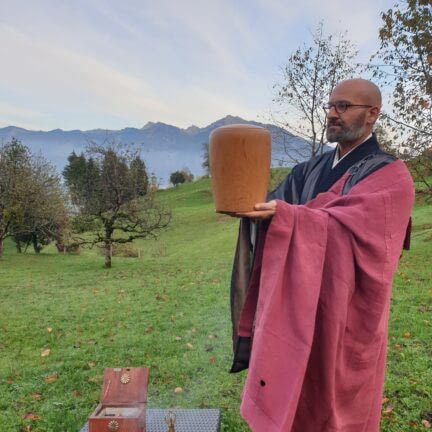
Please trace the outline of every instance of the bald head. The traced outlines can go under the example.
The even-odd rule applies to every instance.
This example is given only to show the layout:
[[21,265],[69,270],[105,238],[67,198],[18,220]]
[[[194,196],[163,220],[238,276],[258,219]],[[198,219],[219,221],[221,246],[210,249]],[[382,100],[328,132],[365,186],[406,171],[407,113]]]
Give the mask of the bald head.
[[350,79],[340,82],[335,88],[332,93],[332,94],[341,92],[351,94],[354,99],[359,101],[364,104],[370,105],[381,109],[382,99],[380,90],[377,85],[368,80],[357,78],[355,79]]

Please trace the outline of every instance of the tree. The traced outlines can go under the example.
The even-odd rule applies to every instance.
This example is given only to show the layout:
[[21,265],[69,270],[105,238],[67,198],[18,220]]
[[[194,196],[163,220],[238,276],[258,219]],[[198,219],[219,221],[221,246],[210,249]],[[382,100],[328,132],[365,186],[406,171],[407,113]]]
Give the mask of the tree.
[[22,243],[28,244],[32,243],[36,252],[40,252],[43,246],[59,236],[61,231],[67,223],[67,214],[60,182],[51,165],[42,158],[33,156],[28,148],[14,138],[10,142],[0,148],[0,255],[3,249],[3,242],[6,237],[13,237],[20,251]]
[[31,171],[30,162],[30,154],[29,149],[25,147],[13,137],[11,141],[0,147],[0,257],[3,253],[3,247],[4,241],[11,233],[12,224],[15,223],[21,219],[27,205],[28,191],[31,184],[29,181]]
[[139,156],[136,156],[132,161],[130,165],[130,173],[132,180],[137,195],[142,196],[146,195],[149,187],[149,178],[147,173],[145,164]]
[[210,172],[209,150],[209,144],[210,143],[206,142],[202,144],[202,152],[203,158],[202,167],[205,171],[207,176]]
[[183,172],[181,171],[176,171],[170,174],[170,182],[176,187],[180,184],[184,183],[186,182],[186,178]]
[[143,161],[139,158],[138,149],[115,142],[110,142],[103,146],[90,145],[87,150],[87,157],[83,155],[84,163],[83,177],[79,177],[76,172],[81,170],[81,163],[76,165],[76,158],[71,154],[68,160],[68,164],[63,173],[66,184],[70,191],[73,202],[79,210],[80,225],[90,227],[90,239],[80,239],[81,244],[98,245],[104,249],[106,268],[112,267],[112,244],[117,243],[127,243],[139,238],[154,237],[158,231],[164,228],[169,224],[171,216],[169,211],[163,208],[155,199],[155,194],[148,190],[148,178]]
[[[312,42],[310,46],[304,45],[300,47],[290,56],[286,65],[283,69],[283,81],[274,85],[277,95],[274,101],[282,107],[282,120],[277,116],[273,119],[279,126],[288,131],[282,138],[284,144],[284,150],[291,161],[296,163],[309,157],[322,154],[325,142],[326,116],[322,106],[326,101],[335,86],[339,81],[352,77],[356,66],[354,62],[357,52],[351,42],[342,34],[325,36],[322,22],[312,35]],[[309,143],[308,154],[302,153],[291,144],[292,134],[302,137]]]
[[[394,139],[399,143],[398,150],[400,156],[407,160],[415,179],[424,185],[428,194],[432,197],[432,143],[432,13],[432,9],[429,0],[407,0],[381,14],[383,24],[379,31],[380,49],[371,59],[371,64],[375,77],[379,79],[384,86],[391,86],[393,90],[391,99],[392,113],[384,113],[384,117],[394,133]],[[374,63],[378,60],[383,63]]]
[[192,182],[194,178],[193,174],[191,172],[188,168],[183,168],[182,170],[176,171],[170,174],[170,182],[176,187],[180,184],[187,182]]
[[193,174],[188,167],[184,167],[181,171],[183,173],[186,182],[192,182],[194,180],[194,176]]
[[45,245],[47,245],[54,240],[58,242],[62,237],[65,230],[69,222],[68,212],[65,203],[66,200],[63,191],[60,180],[53,167],[41,157],[31,157],[31,182],[28,192],[28,201],[25,207],[20,220],[13,221],[11,228],[11,234],[17,246],[18,251],[21,251],[21,245],[23,242],[26,248],[31,243],[35,252],[39,253]]

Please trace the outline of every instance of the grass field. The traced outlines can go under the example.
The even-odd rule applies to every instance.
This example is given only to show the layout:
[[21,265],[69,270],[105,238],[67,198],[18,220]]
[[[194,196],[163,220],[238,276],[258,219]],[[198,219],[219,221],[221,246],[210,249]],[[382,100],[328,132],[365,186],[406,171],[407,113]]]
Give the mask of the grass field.
[[[238,221],[214,213],[208,179],[196,182],[161,192],[161,199],[173,207],[173,225],[161,235],[158,241],[150,240],[135,244],[141,251],[139,259],[114,257],[112,270],[103,269],[103,258],[94,250],[84,250],[78,255],[60,255],[51,246],[39,255],[15,253],[12,243],[6,243],[5,255],[0,262],[0,431],[74,432],[79,430],[99,399],[104,367],[145,365],[150,368],[149,407],[209,407],[222,409],[222,431],[248,431],[238,412],[244,374],[229,374],[231,352],[228,284]],[[412,251],[403,255],[394,286],[389,341],[388,371],[383,409],[382,431],[425,430],[432,414],[432,284],[432,206],[419,206],[415,209]]]

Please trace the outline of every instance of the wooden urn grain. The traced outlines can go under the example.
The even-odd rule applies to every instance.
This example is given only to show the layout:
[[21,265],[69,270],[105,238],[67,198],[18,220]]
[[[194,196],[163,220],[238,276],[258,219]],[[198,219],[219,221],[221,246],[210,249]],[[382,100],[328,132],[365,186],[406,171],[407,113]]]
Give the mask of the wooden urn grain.
[[238,212],[245,212],[252,211],[255,204],[261,202],[265,202],[267,194],[271,160],[271,135],[266,129],[257,126],[240,124],[223,126],[216,129],[211,133],[209,141],[209,163],[215,207],[217,212],[230,214]]

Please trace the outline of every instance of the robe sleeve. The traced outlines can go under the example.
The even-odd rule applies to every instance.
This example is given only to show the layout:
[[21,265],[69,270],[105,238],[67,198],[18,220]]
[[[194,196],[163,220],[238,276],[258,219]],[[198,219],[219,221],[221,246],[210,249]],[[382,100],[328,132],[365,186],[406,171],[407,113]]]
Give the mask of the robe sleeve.
[[[231,312],[232,332],[233,352],[241,350],[237,346],[238,337],[237,332],[240,314],[242,308],[245,301],[254,259],[254,255],[255,245],[257,241],[257,234],[260,229],[260,223],[251,220],[247,218],[242,218],[240,222],[238,236],[231,275],[230,294]],[[296,166],[274,190],[268,194],[267,200],[278,199],[291,203],[298,203],[301,195],[305,168],[306,164],[303,163]],[[231,369],[232,372],[244,369],[244,364],[241,368],[235,367]]]

